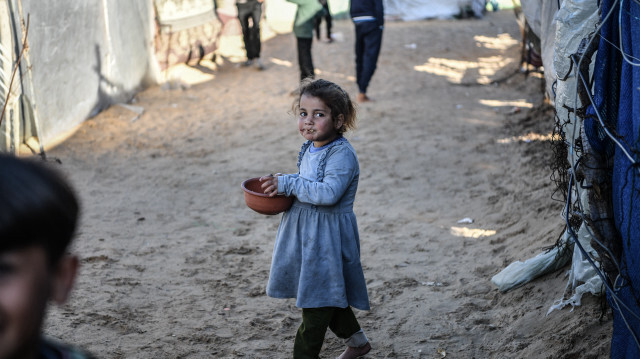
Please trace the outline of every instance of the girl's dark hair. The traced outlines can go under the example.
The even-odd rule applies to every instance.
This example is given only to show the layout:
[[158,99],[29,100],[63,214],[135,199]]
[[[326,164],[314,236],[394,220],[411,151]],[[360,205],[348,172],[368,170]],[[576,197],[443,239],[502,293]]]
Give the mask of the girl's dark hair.
[[294,113],[298,113],[301,96],[305,95],[319,98],[330,109],[332,118],[335,120],[342,113],[344,124],[337,132],[342,133],[355,129],[356,125],[356,109],[347,92],[335,83],[322,79],[315,80],[308,78],[301,82],[298,92],[298,95],[295,100],[292,107]]
[[79,213],[79,205],[73,190],[59,173],[44,163],[33,160],[20,159],[10,155],[0,154],[0,253],[6,251],[26,248],[32,246],[40,246],[45,249],[50,266],[57,263],[64,254],[71,241],[75,231]]

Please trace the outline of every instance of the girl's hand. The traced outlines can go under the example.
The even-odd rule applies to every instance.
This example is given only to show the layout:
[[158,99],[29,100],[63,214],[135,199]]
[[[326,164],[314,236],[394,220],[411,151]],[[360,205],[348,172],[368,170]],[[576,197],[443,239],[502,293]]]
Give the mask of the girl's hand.
[[275,197],[278,193],[278,177],[279,173],[277,174],[268,174],[270,175],[260,177],[259,181],[263,182],[261,186],[263,190],[264,194],[266,194],[270,197]]

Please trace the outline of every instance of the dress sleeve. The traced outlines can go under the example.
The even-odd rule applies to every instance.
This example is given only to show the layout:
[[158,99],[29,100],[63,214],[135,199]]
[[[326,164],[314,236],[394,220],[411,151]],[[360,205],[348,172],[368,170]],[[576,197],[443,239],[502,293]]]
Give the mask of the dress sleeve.
[[295,179],[299,177],[299,174],[295,173],[297,174],[283,174],[278,176],[278,195],[285,194],[286,196],[284,188],[285,184],[286,183]]
[[342,197],[348,188],[357,172],[358,168],[357,160],[354,153],[345,146],[334,146],[327,155],[324,176],[321,181],[311,181],[298,176],[283,176],[278,178],[278,192],[288,196],[294,195],[300,202],[316,205],[329,206],[336,204]]

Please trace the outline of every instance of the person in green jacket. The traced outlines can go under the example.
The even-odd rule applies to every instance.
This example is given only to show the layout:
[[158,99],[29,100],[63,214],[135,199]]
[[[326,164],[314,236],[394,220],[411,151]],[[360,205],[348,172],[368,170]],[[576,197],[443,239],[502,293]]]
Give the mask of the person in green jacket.
[[297,9],[293,27],[293,31],[297,40],[297,49],[300,72],[300,81],[309,78],[315,78],[315,73],[311,51],[315,21],[317,16],[322,16],[324,9],[321,3],[317,0],[286,0],[297,5]]

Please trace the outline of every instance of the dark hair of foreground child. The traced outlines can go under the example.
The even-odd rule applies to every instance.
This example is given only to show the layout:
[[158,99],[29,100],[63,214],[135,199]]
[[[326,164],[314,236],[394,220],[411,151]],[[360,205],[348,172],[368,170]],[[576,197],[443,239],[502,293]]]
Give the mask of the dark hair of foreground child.
[[0,153],[0,359],[73,358],[82,359],[90,356],[67,345],[43,337],[41,331],[49,300],[61,305],[67,300],[77,273],[78,259],[66,253],[75,232],[79,214],[79,204],[73,190],[59,173],[42,162],[18,158]]

